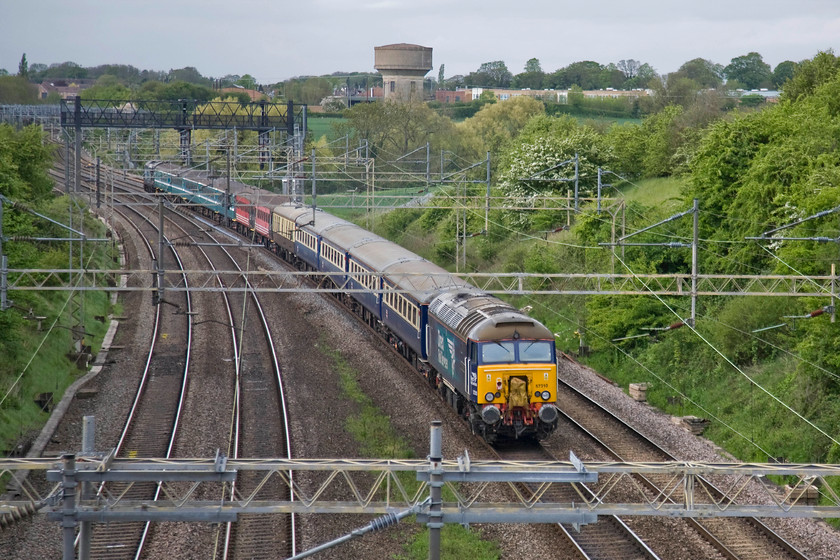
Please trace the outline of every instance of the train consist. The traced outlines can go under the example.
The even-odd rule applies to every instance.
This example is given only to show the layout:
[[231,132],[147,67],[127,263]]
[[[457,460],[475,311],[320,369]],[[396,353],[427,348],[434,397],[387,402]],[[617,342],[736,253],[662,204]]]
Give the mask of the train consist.
[[558,417],[556,402],[557,372],[554,336],[545,326],[510,305],[482,291],[419,256],[346,220],[289,201],[289,197],[267,192],[236,182],[230,183],[229,200],[224,189],[213,186],[204,173],[154,161],[145,165],[144,184],[147,191],[166,193],[248,236],[302,270],[330,272],[333,284],[351,291],[336,290],[343,302],[391,342],[461,416],[469,422],[473,431],[490,443],[521,438],[545,438],[556,428]]

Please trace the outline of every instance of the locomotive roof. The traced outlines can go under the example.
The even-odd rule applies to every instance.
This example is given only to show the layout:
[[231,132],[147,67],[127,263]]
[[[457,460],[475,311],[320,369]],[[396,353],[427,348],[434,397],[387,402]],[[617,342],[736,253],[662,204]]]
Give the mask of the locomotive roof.
[[431,303],[429,309],[437,318],[464,338],[476,340],[497,340],[514,338],[517,334],[521,338],[551,339],[554,335],[545,326],[507,303],[474,287],[439,294]]

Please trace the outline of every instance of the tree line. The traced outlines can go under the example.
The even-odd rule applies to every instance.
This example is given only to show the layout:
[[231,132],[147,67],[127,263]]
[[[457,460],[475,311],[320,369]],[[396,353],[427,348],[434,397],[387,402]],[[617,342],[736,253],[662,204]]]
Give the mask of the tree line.
[[578,61],[552,72],[544,72],[538,58],[529,59],[521,73],[514,75],[503,61],[484,62],[477,70],[466,75],[458,75],[445,79],[443,64],[438,74],[438,83],[443,88],[468,87],[489,87],[519,89],[569,89],[576,86],[584,90],[605,89],[610,88],[624,90],[655,87],[652,82],[671,82],[682,79],[692,80],[700,88],[715,88],[725,84],[730,89],[780,88],[792,76],[798,64],[792,61],[783,61],[772,70],[757,51],[733,58],[726,67],[707,59],[697,58],[686,62],[676,71],[661,76],[651,65],[632,59],[623,59],[616,63],[603,64],[593,61]]
[[[502,60],[485,62],[467,75],[445,76],[445,64],[440,66],[437,77],[427,77],[428,89],[451,89],[468,87],[527,89],[612,89],[626,90],[642,88],[671,90],[680,95],[685,91],[725,87],[729,89],[780,89],[793,74],[799,64],[789,60],[779,63],[773,70],[756,51],[734,58],[725,66],[706,59],[698,58],[685,62],[676,72],[661,74],[649,64],[632,59],[623,59],[615,63],[602,64],[594,61],[577,61],[552,72],[545,72],[538,58],[528,59],[521,73],[513,74]],[[38,103],[37,92],[32,85],[47,80],[65,86],[68,80],[93,80],[102,90],[97,95],[113,94],[121,98],[131,95],[170,98],[164,87],[150,84],[189,84],[198,88],[192,89],[180,86],[170,93],[192,94],[196,99],[205,100],[215,97],[211,92],[226,87],[239,87],[260,90],[270,97],[313,105],[332,95],[355,95],[382,84],[381,75],[375,72],[338,72],[322,76],[300,76],[272,84],[261,84],[250,74],[230,74],[219,77],[204,76],[195,66],[165,71],[140,69],[128,64],[111,64],[85,67],[70,61],[50,64],[28,63],[24,53],[16,75],[0,68],[0,103]],[[48,102],[57,103],[52,97]]]

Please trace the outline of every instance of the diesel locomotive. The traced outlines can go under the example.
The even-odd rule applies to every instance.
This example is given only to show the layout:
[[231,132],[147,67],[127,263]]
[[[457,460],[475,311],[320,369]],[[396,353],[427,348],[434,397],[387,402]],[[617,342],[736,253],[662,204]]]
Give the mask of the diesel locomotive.
[[342,301],[383,336],[426,378],[431,386],[489,443],[522,438],[545,439],[556,427],[558,418],[556,353],[553,333],[539,322],[505,302],[482,291],[431,262],[359,226],[325,212],[291,202],[289,198],[236,182],[222,188],[213,185],[204,173],[154,161],[145,165],[144,184],[147,191],[165,193],[248,236],[300,269],[328,272]]

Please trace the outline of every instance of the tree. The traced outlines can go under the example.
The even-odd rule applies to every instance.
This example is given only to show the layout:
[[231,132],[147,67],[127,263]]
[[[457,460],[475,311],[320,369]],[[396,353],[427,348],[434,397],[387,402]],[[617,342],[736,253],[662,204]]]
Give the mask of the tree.
[[101,76],[93,86],[80,92],[80,97],[84,99],[103,99],[128,101],[131,97],[131,91],[124,85],[120,82],[116,76],[106,74]]
[[199,85],[208,87],[212,85],[211,79],[203,77],[200,72],[194,67],[187,67],[180,69],[174,69],[170,70],[166,80],[173,82],[178,81],[187,82],[191,84]]
[[118,64],[107,64],[94,67],[88,69],[88,77],[94,79],[98,79],[103,76],[113,76],[119,79],[121,83],[128,85],[138,85],[142,82],[140,70],[134,66]]
[[67,62],[51,64],[42,74],[41,79],[58,79],[62,78],[77,79],[82,79],[87,77],[87,69],[72,61],[67,61]]
[[539,60],[535,58],[527,60],[525,67],[524,72],[515,76],[512,85],[514,88],[525,89],[541,89],[543,85],[543,81],[545,74],[542,70]]
[[438,88],[443,89],[445,88],[445,76],[444,72],[445,68],[444,64],[441,64],[439,69],[438,76]]
[[433,152],[448,144],[454,136],[454,129],[450,120],[437,114],[424,103],[384,101],[375,103],[359,103],[344,112],[346,121],[335,130],[341,135],[349,133],[355,142],[367,139],[373,158],[383,151],[398,155],[402,155],[430,141]]
[[257,83],[255,78],[249,74],[245,73],[247,74],[243,75],[234,83],[248,89],[256,89]]
[[611,63],[604,67],[600,76],[600,85],[603,87],[607,87],[615,89],[622,89],[627,80],[626,76],[616,65]]
[[637,76],[641,68],[641,64],[639,61],[632,59],[628,59],[624,60],[620,60],[616,67],[622,72],[628,80],[632,79]]
[[518,96],[504,102],[484,105],[474,116],[457,125],[463,137],[464,147],[472,158],[478,159],[483,158],[487,151],[492,152],[494,161],[507,142],[515,138],[533,116],[544,114],[544,107],[541,102],[527,96]]
[[181,81],[171,83],[163,84],[159,87],[145,89],[144,87],[143,91],[150,93],[154,92],[154,98],[161,100],[177,101],[182,99],[195,100],[202,102],[207,102],[214,98],[215,94],[210,88]]
[[774,88],[781,89],[787,81],[793,77],[797,68],[797,64],[789,59],[778,64],[773,71],[772,83]]
[[21,60],[19,64],[18,76],[24,78],[28,78],[29,71],[28,64],[25,53],[23,53]]
[[510,86],[513,77],[503,61],[484,62],[476,72],[470,73],[467,77],[467,82],[471,85],[482,87],[493,87],[506,88]]
[[0,68],[0,77],[7,76],[9,75],[8,71],[6,69],[2,68]]
[[543,73],[540,62],[537,58],[531,58],[526,62],[524,70],[527,73]]
[[723,82],[723,66],[715,63],[710,60],[700,58],[696,58],[684,63],[676,72],[668,75],[669,80],[673,76],[687,78],[694,81],[700,88],[717,88],[721,86]]
[[751,52],[746,55],[738,57],[732,59],[730,64],[724,68],[724,74],[728,80],[735,80],[748,89],[756,89],[760,87],[769,87],[772,83],[772,73],[769,65],[764,62],[761,55],[756,52]]
[[[47,172],[54,152],[54,146],[45,141],[44,134],[38,125],[32,125],[19,130],[7,124],[0,124],[0,193],[21,202],[33,202],[49,197],[53,184]],[[19,76],[7,78],[22,80]]]
[[[0,104],[32,104],[37,103],[38,91],[37,87],[25,78],[16,75],[14,76],[0,76]],[[2,176],[0,176],[0,183],[2,183]]]
[[639,67],[635,75],[624,82],[624,89],[650,88],[653,81],[661,79],[655,69],[646,63],[642,63]]
[[581,61],[573,63],[566,67],[564,71],[566,83],[565,88],[573,85],[577,85],[584,90],[598,89],[602,87],[601,76],[603,69],[602,65],[593,61]]
[[787,82],[783,94],[783,99],[794,101],[802,97],[812,95],[819,86],[832,80],[840,71],[840,59],[830,51],[818,53],[813,59],[804,61],[800,63],[793,78]]
[[333,93],[333,86],[328,79],[321,77],[309,77],[286,81],[285,94],[285,99],[298,103],[302,103],[310,105],[315,105],[319,104],[321,100]]

